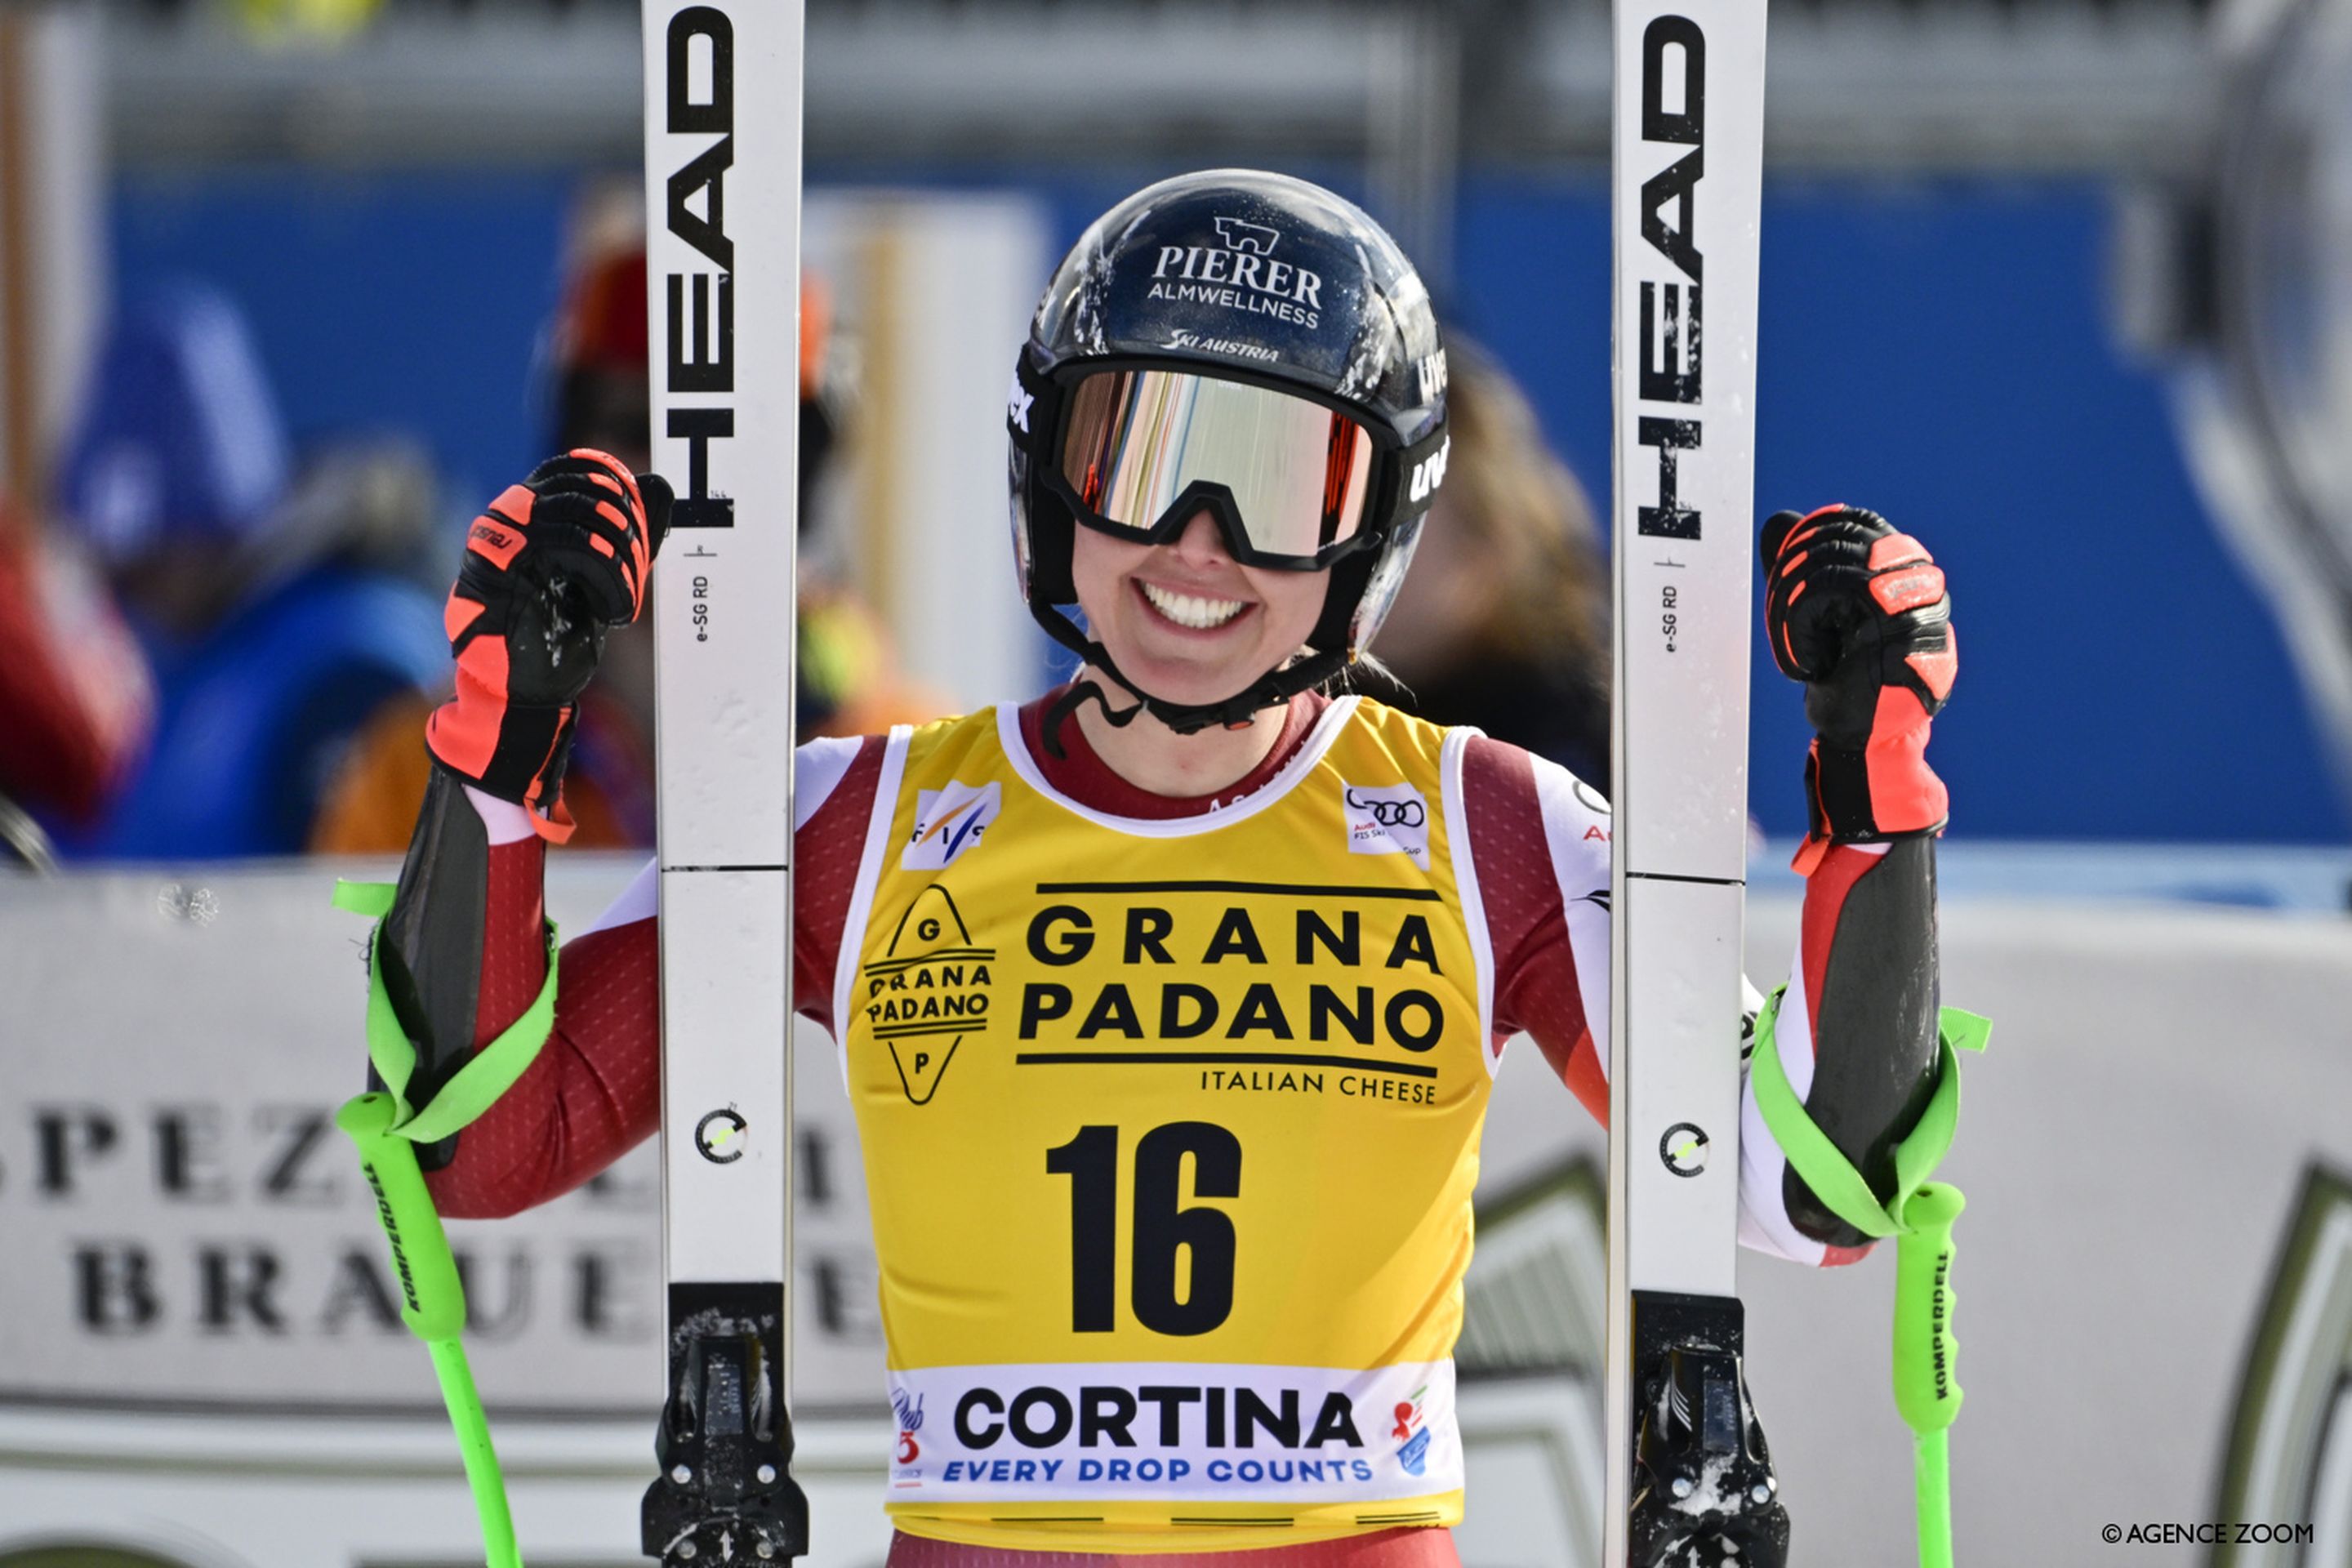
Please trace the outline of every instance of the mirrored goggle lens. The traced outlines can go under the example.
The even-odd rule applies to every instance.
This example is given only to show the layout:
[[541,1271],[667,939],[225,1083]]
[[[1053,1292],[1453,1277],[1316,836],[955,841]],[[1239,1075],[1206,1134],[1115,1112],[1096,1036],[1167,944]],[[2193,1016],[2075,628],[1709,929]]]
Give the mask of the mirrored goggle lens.
[[1102,521],[1140,531],[1154,528],[1192,485],[1206,480],[1229,490],[1250,548],[1260,554],[1307,560],[1354,537],[1362,523],[1373,460],[1372,439],[1356,422],[1327,407],[1285,393],[1181,372],[1102,372],[1077,384],[1062,452],[1062,473],[1082,504]]

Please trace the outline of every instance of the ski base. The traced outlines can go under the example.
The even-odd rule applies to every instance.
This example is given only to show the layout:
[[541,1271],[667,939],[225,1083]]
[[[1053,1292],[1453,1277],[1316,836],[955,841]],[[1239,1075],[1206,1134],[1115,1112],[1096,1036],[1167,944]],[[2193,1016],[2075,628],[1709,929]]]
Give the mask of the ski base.
[[1790,1529],[1760,1425],[1743,1378],[1744,1310],[1739,1299],[1637,1290],[1632,1293],[1632,1366],[1635,1405],[1628,1568],[1785,1568]]
[[669,1291],[669,1391],[656,1446],[661,1474],[644,1497],[641,1514],[642,1551],[670,1568],[718,1568],[784,1563],[807,1553],[808,1501],[789,1470],[793,1443],[784,1394],[784,1301],[780,1282],[719,1284],[673,1283]]

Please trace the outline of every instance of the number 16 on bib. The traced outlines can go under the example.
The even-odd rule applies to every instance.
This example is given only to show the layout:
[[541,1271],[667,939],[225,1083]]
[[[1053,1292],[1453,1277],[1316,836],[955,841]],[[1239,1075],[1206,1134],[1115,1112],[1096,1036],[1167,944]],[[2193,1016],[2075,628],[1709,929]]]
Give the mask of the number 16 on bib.
[[666,1403],[655,1446],[660,1469],[641,1507],[642,1549],[671,1568],[778,1564],[807,1552],[807,1501],[790,1474],[793,1437],[789,1411],[791,850],[803,16],[802,0],[646,0],[644,12],[649,364],[654,466],[675,482],[672,531],[651,584],[656,607],[664,1251],[667,1281]]
[[1743,923],[1757,290],[1765,26],[1765,0],[1616,0],[1612,154],[1615,616],[1609,1248],[1611,1300],[1606,1389],[1608,1478],[1603,1561],[1612,1568],[1780,1568],[1789,1524],[1742,1375],[1743,1321],[1734,1277],[1738,1209]]

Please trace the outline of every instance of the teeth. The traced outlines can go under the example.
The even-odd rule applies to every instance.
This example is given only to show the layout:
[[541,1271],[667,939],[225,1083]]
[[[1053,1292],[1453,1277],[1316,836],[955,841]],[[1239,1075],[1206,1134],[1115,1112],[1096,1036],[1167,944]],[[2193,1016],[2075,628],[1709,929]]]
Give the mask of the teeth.
[[1244,602],[1176,594],[1146,582],[1139,584],[1150,603],[1164,616],[1181,625],[1194,629],[1209,629],[1227,623],[1247,607]]

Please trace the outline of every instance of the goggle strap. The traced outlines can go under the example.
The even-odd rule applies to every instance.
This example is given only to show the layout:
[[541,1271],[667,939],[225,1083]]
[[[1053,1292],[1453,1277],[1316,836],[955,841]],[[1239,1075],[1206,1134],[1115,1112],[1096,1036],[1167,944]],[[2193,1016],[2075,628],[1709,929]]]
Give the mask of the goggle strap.
[[1451,433],[1444,425],[1402,449],[1397,470],[1398,503],[1394,517],[1397,525],[1429,510],[1445,474]]
[[1057,469],[1057,455],[1053,449],[1062,394],[1056,384],[1035,367],[1030,350],[1025,344],[1016,356],[1015,397],[1008,401],[1007,429],[1010,438],[1031,455],[1032,461]]

